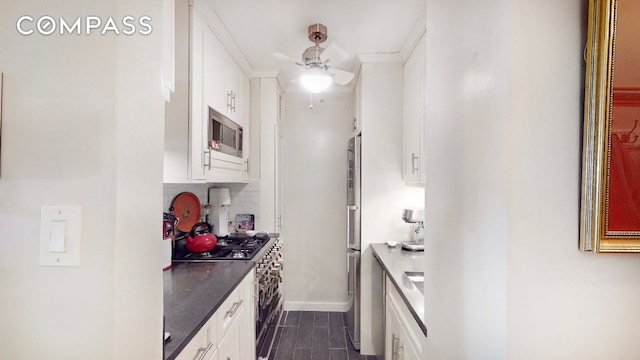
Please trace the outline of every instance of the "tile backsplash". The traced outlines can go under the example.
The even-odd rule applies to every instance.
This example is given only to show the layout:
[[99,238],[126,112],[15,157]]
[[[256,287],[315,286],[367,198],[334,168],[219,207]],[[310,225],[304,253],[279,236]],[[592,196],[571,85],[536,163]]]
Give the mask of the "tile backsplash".
[[240,184],[236,183],[230,184],[221,183],[213,184],[173,184],[165,183],[163,187],[163,212],[167,212],[175,196],[182,192],[190,192],[195,194],[203,205],[207,203],[208,193],[208,189],[212,187],[221,188],[229,188],[231,200],[231,204],[229,208],[230,220],[234,219],[236,214],[255,214],[255,224],[260,224],[259,217],[260,217],[259,210],[259,181],[253,181],[245,184]]

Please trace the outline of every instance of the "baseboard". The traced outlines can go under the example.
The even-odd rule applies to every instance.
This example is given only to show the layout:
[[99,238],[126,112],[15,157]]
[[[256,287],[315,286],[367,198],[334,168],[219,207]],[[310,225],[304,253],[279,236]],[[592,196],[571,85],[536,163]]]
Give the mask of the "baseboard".
[[313,311],[336,312],[346,312],[349,308],[347,303],[338,303],[316,302],[299,302],[285,301],[284,305],[283,307],[285,311]]

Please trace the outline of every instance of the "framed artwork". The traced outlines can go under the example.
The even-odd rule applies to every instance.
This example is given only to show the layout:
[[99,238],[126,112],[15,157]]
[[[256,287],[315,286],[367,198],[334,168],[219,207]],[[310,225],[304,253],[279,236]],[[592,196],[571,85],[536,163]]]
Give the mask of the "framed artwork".
[[586,56],[585,97],[583,141],[580,241],[580,250],[599,252],[640,252],[640,48],[637,44],[640,39],[640,2],[632,0],[590,0]]

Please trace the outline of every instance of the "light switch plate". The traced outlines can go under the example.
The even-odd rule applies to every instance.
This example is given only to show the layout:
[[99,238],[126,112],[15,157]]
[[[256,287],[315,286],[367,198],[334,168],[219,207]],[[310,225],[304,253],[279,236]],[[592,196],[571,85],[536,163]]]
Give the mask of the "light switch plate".
[[40,265],[65,266],[80,266],[81,222],[81,206],[41,206],[41,213],[40,257]]

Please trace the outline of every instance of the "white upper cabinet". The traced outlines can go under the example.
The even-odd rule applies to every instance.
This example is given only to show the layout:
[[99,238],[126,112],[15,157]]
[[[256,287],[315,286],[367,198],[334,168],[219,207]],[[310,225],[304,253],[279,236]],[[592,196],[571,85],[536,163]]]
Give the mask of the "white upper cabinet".
[[253,105],[255,110],[252,114],[252,126],[259,134],[254,133],[251,145],[252,149],[252,158],[260,162],[252,164],[251,179],[260,179],[260,221],[259,228],[273,232],[281,233],[283,225],[282,210],[283,131],[282,101],[283,95],[276,77],[263,77],[251,79]]
[[[226,52],[225,48],[213,32],[209,29],[204,20],[199,20],[203,22],[206,29],[205,34],[203,62],[204,104],[209,106],[226,115],[225,110],[226,110],[225,87],[224,81],[219,80],[225,78]],[[196,53],[197,49],[192,49],[192,54]],[[200,16],[196,9],[197,16]]]
[[[212,24],[216,21],[215,14],[202,2],[194,2],[191,15],[191,111],[189,133],[190,148],[189,165],[191,179],[209,182],[244,182],[248,180],[247,161],[249,154],[249,122],[247,118],[249,113],[249,80],[214,32]],[[238,139],[242,149],[242,158],[214,150],[209,143],[209,134],[212,130],[209,115],[210,107],[242,127],[242,136]]]
[[[164,181],[169,183],[218,182],[244,182],[248,181],[247,163],[249,155],[249,81],[243,70],[234,59],[213,29],[221,27],[218,18],[205,2],[195,0],[191,6],[185,1],[176,2],[176,94],[166,106],[165,128]],[[209,143],[209,132],[212,131],[209,116],[210,107],[242,127],[241,145],[243,157],[235,156],[212,149]]]
[[404,101],[403,106],[404,110],[403,119],[403,178],[406,183],[424,184],[425,180],[424,157],[424,143],[425,99],[426,46],[425,43],[425,37],[423,36],[404,65],[404,92],[403,97]]
[[249,98],[248,93],[248,79],[232,57],[227,53],[225,57],[224,77],[225,81],[224,82],[225,88],[224,95],[226,103],[225,110],[228,117],[242,126],[246,126],[248,113],[244,110],[247,108]]
[[206,56],[210,51],[212,37],[208,28],[203,18],[195,8],[192,7],[190,23],[191,28],[190,49],[190,74],[189,79],[190,85],[189,142],[189,172],[191,180],[197,180],[206,181],[205,164],[205,154],[206,148],[208,108],[206,104],[207,98],[211,90],[205,84],[209,84],[210,70],[206,65]]

